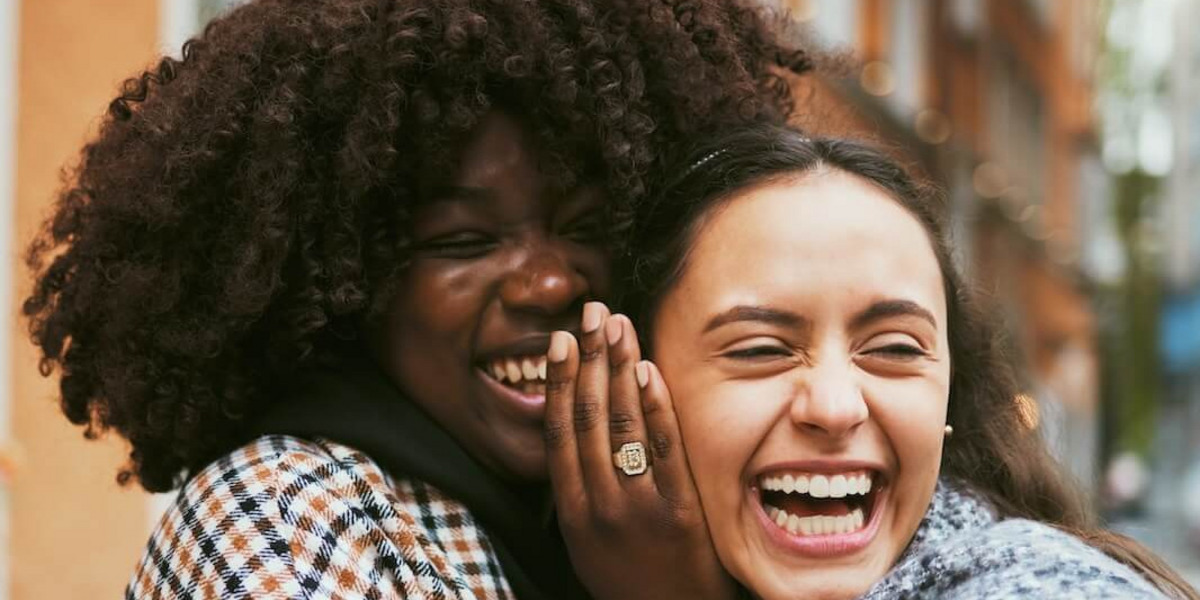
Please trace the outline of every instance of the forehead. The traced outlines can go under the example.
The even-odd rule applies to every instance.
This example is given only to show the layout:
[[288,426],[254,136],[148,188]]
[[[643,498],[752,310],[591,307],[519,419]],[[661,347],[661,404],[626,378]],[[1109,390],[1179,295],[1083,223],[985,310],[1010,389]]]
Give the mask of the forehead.
[[[604,188],[603,169],[591,160],[592,152],[584,148],[581,140],[567,141],[538,135],[525,115],[500,109],[491,109],[452,152],[453,169],[425,171],[423,201],[443,199],[448,196],[462,196],[461,191],[488,189],[511,192],[509,196],[521,197],[538,193],[564,193],[581,187]],[[447,194],[447,187],[457,193]]]
[[928,234],[918,220],[887,193],[860,178],[838,170],[831,169],[770,183],[736,194],[709,216],[697,233],[681,283],[696,292],[709,291],[708,297],[730,298],[750,293],[760,302],[773,294],[818,293],[866,293],[872,296],[907,296],[943,309],[941,272]]
[[527,131],[517,119],[501,111],[492,111],[486,115],[466,142],[461,151],[458,178],[464,183],[470,185],[481,185],[511,170],[526,170],[536,168],[536,154]]
[[459,149],[455,167],[452,171],[425,174],[431,179],[426,183],[415,214],[417,218],[463,212],[487,213],[502,212],[511,217],[539,211],[558,196],[551,192],[562,191],[545,172],[534,138],[522,121],[502,111],[493,110],[482,119]]

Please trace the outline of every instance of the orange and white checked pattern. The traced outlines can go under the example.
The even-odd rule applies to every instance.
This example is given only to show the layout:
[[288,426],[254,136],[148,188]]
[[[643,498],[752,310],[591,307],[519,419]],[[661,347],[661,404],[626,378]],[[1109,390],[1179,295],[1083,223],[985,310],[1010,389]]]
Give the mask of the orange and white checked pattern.
[[388,477],[367,455],[336,443],[266,435],[218,461],[193,477],[161,520],[126,591],[126,599],[244,598],[287,599],[393,598],[463,600],[512,600],[513,596],[489,540],[465,507],[423,482]]

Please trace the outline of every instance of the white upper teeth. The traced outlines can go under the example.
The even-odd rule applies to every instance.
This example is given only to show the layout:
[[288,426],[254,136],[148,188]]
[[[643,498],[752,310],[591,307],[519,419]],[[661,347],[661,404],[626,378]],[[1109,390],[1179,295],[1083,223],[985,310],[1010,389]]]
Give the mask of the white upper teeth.
[[850,495],[867,495],[872,487],[872,477],[870,472],[855,472],[830,476],[821,474],[807,474],[801,473],[761,478],[761,487],[764,491],[783,492],[789,494],[805,494],[814,498],[840,498]]
[[523,381],[536,382],[544,382],[546,378],[547,365],[546,356],[531,356],[529,357],[501,358],[490,361],[484,371],[498,381],[513,384],[517,384]]

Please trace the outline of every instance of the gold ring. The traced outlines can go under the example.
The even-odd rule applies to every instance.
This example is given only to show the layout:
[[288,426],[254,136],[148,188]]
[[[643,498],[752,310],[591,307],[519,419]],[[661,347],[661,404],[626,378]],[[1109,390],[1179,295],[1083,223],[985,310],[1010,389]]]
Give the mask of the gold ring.
[[645,447],[641,442],[630,442],[622,445],[617,452],[613,453],[613,462],[614,466],[622,471],[625,475],[633,476],[642,474],[646,472],[648,465],[647,455]]

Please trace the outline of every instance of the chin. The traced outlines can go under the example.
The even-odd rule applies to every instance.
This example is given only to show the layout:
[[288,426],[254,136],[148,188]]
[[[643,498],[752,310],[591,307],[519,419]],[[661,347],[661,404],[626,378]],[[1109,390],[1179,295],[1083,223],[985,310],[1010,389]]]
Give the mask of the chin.
[[[891,566],[883,566],[866,556],[853,563],[831,564],[822,565],[819,561],[803,565],[774,563],[764,568],[759,568],[736,574],[736,578],[750,591],[753,597],[763,600],[794,600],[801,598],[816,600],[852,600],[858,598],[886,575]],[[753,575],[744,578],[739,575]]]
[[811,598],[818,600],[851,600],[860,596],[868,590],[870,586],[863,586],[859,581],[848,581],[835,583],[826,587],[819,587],[812,592],[804,594],[804,597]]
[[499,466],[502,478],[523,483],[540,483],[548,480],[548,465],[544,447],[539,436],[537,447],[510,448],[504,455]]
[[764,594],[760,594],[751,587],[752,595],[763,600],[793,600],[800,598],[815,600],[852,600],[859,597],[870,588],[870,585],[863,586],[861,578],[855,581],[832,581],[827,578],[817,576],[807,578],[803,581],[793,581],[779,589],[771,590]]

